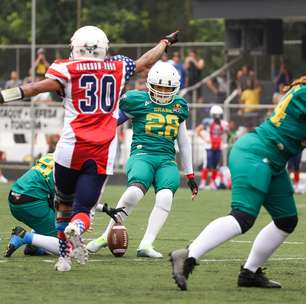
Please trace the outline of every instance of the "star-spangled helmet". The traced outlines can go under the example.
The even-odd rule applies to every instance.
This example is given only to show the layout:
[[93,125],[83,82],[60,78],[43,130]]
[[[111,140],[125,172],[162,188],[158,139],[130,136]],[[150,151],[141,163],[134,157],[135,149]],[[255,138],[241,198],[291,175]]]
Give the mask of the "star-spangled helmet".
[[108,48],[109,41],[106,35],[102,30],[95,26],[85,26],[80,28],[75,32],[71,38],[71,42],[70,45],[71,49],[71,53],[70,58],[73,59],[105,59]]
[[[172,64],[165,62],[157,62],[149,71],[146,84],[149,91],[149,95],[152,102],[162,105],[166,105],[171,103],[173,101],[173,97],[178,93],[180,86],[180,76],[178,72]],[[168,92],[161,91],[157,86],[161,87],[172,88],[172,90]]]
[[223,110],[220,106],[216,105],[215,105],[211,107],[210,112],[210,116],[213,118],[218,118],[220,119],[223,115]]

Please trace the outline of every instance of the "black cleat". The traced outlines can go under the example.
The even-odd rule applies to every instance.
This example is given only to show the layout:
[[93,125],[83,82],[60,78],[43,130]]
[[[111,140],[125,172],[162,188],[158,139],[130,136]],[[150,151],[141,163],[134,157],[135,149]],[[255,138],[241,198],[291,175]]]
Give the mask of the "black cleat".
[[196,265],[198,265],[196,261],[197,260],[192,257],[188,257],[188,249],[182,249],[171,252],[169,255],[170,255],[170,259],[172,266],[172,276],[176,283],[178,287],[182,290],[187,290],[187,280],[190,274],[193,270]]
[[243,268],[241,265],[241,269],[238,278],[238,287],[249,287],[270,288],[281,288],[281,284],[277,282],[271,280],[266,277],[264,271],[263,273],[262,268],[258,268],[256,272],[254,273],[247,269]]
[[4,257],[10,257],[20,246],[24,245],[23,238],[25,236],[26,230],[23,228],[19,226],[15,226],[17,227],[13,228],[9,242],[9,243],[6,250],[4,254]]

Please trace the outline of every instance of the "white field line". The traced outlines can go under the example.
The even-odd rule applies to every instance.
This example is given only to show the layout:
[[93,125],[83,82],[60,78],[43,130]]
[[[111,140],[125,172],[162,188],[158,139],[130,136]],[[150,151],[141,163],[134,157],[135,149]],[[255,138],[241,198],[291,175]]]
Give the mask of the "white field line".
[[[210,263],[227,262],[242,262],[246,260],[242,258],[231,258],[229,259],[201,259],[200,262]],[[164,260],[162,259],[150,259],[140,258],[137,258],[133,259],[122,259],[123,261],[130,262],[151,262],[149,263],[156,262],[161,262]],[[269,261],[281,261],[300,260],[306,260],[306,257],[277,257],[275,258],[270,258]],[[100,262],[109,262],[109,259],[89,259],[88,262],[93,262],[91,263]],[[41,261],[48,263],[54,263],[55,261],[56,260],[46,259]]]
[[[243,262],[246,260],[242,258],[231,258],[229,259],[201,259],[200,262],[209,263],[215,263],[234,262]],[[150,259],[140,258],[137,258],[133,259],[122,259],[123,262],[140,262],[151,262],[149,263],[156,262],[161,262],[164,260],[162,259]],[[276,257],[274,258],[270,258],[269,261],[289,261],[294,260],[292,261],[302,260],[306,260],[306,257]],[[88,262],[93,263],[109,262],[109,259],[89,259]],[[43,260],[38,260],[46,263],[55,263],[56,259],[45,259]],[[5,259],[0,259],[0,263],[5,263],[9,261]],[[21,259],[17,262],[23,261],[27,262],[26,261],[22,259]]]
[[[283,244],[294,245],[303,245],[304,243],[305,242],[291,241],[293,242],[289,241],[285,241],[284,243],[283,241]],[[237,243],[253,243],[253,241],[247,240],[230,240],[230,242]]]

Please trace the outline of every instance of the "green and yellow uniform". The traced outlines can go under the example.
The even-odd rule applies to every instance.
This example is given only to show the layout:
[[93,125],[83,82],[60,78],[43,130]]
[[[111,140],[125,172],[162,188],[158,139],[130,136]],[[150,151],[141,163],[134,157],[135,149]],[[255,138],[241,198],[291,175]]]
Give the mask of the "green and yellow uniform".
[[126,173],[128,177],[128,186],[140,182],[147,190],[152,183],[156,192],[162,189],[170,189],[174,194],[179,186],[180,175],[175,160],[175,151],[174,142],[177,137],[179,129],[179,125],[188,118],[188,106],[186,100],[179,96],[175,96],[172,102],[167,105],[159,105],[151,101],[148,92],[133,90],[128,92],[120,99],[120,109],[128,116],[132,118],[133,131],[133,135],[131,147],[131,154],[126,166]]
[[52,203],[55,190],[54,183],[53,172],[54,162],[52,154],[48,154],[40,158],[34,166],[19,178],[17,180],[12,186],[8,199],[9,206],[12,214],[16,219],[24,223],[36,231],[36,233],[52,236],[56,236],[55,217],[55,212]]
[[286,169],[286,164],[289,158],[301,152],[306,145],[306,84],[301,84],[293,87],[284,95],[272,114],[269,118],[253,131],[244,136],[235,143],[230,154],[229,164],[232,176],[233,183],[232,196],[232,207],[255,216],[257,216],[262,203],[274,219],[293,216],[297,213],[294,199],[292,185]]

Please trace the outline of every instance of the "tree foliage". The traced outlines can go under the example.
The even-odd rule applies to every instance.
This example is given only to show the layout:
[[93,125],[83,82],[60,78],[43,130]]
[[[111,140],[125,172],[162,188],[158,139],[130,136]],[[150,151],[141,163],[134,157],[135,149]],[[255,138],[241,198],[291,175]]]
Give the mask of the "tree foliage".
[[[192,41],[196,40],[201,41],[205,40],[214,41],[222,39],[223,31],[222,21],[213,21],[193,20],[191,14],[191,0],[185,0],[180,1],[174,0],[145,0],[106,0],[102,1],[98,0],[83,0],[81,8],[81,25],[96,25],[103,29],[107,34],[112,42],[153,42],[158,40],[162,36],[177,29],[182,30],[182,41]],[[42,44],[46,43],[50,44],[67,43],[72,34],[76,28],[77,20],[77,0],[36,0],[37,17],[36,28],[36,39],[37,43]],[[1,0],[0,21],[0,44],[25,44],[31,42],[31,0]]]

